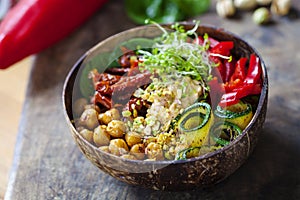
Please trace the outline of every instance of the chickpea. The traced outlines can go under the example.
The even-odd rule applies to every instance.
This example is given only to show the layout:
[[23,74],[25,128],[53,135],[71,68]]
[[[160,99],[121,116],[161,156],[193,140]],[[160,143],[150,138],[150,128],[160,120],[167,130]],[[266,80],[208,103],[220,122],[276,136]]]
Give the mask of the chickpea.
[[131,149],[130,150],[130,154],[135,156],[136,158],[140,160],[144,159],[145,155],[145,148],[144,144],[140,143],[141,144],[137,144],[133,145]]
[[98,148],[102,151],[109,153],[109,147],[107,146],[101,146]]
[[164,157],[169,160],[173,160],[175,157],[175,152],[174,154],[175,150],[175,148],[176,147],[172,146],[171,147],[170,146],[168,150],[164,152]]
[[84,129],[86,129],[84,127],[79,125],[78,123],[77,125],[75,120],[76,128],[76,129],[79,133],[80,132]]
[[81,124],[85,126],[89,129],[91,130],[95,128],[99,124],[97,116],[98,114],[96,110],[91,108],[85,110],[84,111],[81,116],[80,119],[80,124]]
[[108,145],[110,141],[110,136],[106,130],[106,126],[104,125],[98,125],[100,126],[96,127],[93,133],[93,139],[94,143],[98,146],[101,146]]
[[108,149],[109,148],[110,153],[118,156],[123,155],[128,153],[129,151],[128,147],[126,143],[123,139],[114,139],[110,141],[109,145]]
[[125,123],[119,120],[112,120],[107,126],[107,130],[109,134],[113,137],[114,137],[118,138],[123,137],[123,136],[126,131],[126,127]]
[[85,107],[88,103],[87,99],[83,98],[80,98],[76,100],[73,105],[73,112],[75,116],[80,116],[83,112],[85,109]]
[[136,157],[132,155],[128,154],[126,154],[119,157],[132,160],[136,160]]
[[132,147],[134,145],[142,142],[142,138],[141,135],[135,132],[129,132],[125,134],[125,139],[128,145],[128,146]]
[[86,129],[81,129],[83,130],[79,130],[81,131],[79,132],[81,136],[89,142],[91,142],[89,143],[93,142],[93,131]]
[[163,154],[162,148],[161,145],[153,142],[152,142],[148,144],[145,150],[145,153],[149,159],[162,160],[164,159]]
[[155,137],[148,137],[146,138],[145,138],[143,142],[145,145],[145,146],[149,146],[147,145],[150,144],[152,142],[156,143],[157,142],[157,138]]
[[100,109],[99,106],[98,106],[94,104],[88,104],[86,105],[85,105],[84,109],[86,110],[87,109],[91,109],[89,108],[94,109],[99,113],[100,113]]
[[106,125],[113,120],[119,120],[121,117],[119,111],[115,108],[113,108],[103,113],[99,114],[98,119],[99,119],[101,123],[106,124]]

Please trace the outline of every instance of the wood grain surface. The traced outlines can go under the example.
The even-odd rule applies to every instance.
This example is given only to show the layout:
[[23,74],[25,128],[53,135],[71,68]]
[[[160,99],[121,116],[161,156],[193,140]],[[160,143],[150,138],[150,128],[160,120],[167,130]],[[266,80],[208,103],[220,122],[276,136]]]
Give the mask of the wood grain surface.
[[68,38],[38,56],[31,72],[25,104],[23,110],[12,171],[5,199],[9,200],[28,199],[300,199],[300,172],[299,168],[300,158],[300,106],[299,102],[300,94],[300,69],[299,65],[300,61],[299,41],[298,37],[300,30],[300,4],[298,0],[293,0],[293,11],[290,16],[278,19],[272,24],[262,27],[254,25],[249,14],[241,15],[239,19],[233,20],[224,20],[218,17],[213,11],[199,17],[202,24],[212,24],[226,29],[235,33],[244,39],[260,52],[266,63],[268,69],[270,86],[269,103],[266,122],[257,146],[253,153],[244,165],[225,181],[209,189],[180,192],[155,191],[131,186],[116,180],[100,171],[85,158],[74,143],[64,119],[61,95],[64,80],[71,67],[84,52],[98,42],[114,34],[135,26],[125,15],[122,1],[111,1],[88,22]]
[[32,56],[17,63],[10,68],[6,70],[1,70],[0,73],[0,120],[0,174],[0,199],[4,198],[5,193],[9,177],[9,172],[12,164],[13,156],[15,145],[23,103],[25,98],[25,93],[27,85],[29,72],[32,62]]

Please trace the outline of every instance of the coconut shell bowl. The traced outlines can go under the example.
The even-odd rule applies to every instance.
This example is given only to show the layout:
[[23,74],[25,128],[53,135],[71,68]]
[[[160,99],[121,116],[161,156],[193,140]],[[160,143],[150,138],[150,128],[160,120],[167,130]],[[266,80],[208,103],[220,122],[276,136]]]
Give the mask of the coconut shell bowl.
[[[114,155],[100,148],[81,134],[75,124],[77,116],[74,111],[74,103],[81,95],[79,87],[80,83],[79,77],[90,63],[109,63],[111,59],[95,58],[101,54],[107,54],[123,43],[134,38],[154,38],[162,35],[162,30],[154,25],[146,25],[130,29],[110,37],[99,43],[84,54],[75,64],[67,76],[65,82],[63,90],[63,102],[66,121],[70,129],[70,132],[75,142],[86,158],[101,170],[115,178],[126,183],[156,190],[190,190],[211,187],[225,179],[232,174],[245,163],[257,144],[265,119],[267,109],[268,95],[268,80],[266,67],[258,52],[245,41],[236,35],[223,29],[207,25],[200,25],[195,32],[199,35],[207,34],[219,41],[234,41],[233,54],[237,57],[248,57],[252,54],[256,54],[260,59],[260,63],[262,71],[261,76],[261,92],[258,96],[257,103],[252,118],[248,124],[236,138],[227,145],[223,147],[196,157],[180,160],[173,159],[169,160],[161,160],[129,159]],[[196,26],[192,23],[181,23],[186,30],[191,30]],[[169,28],[169,24],[162,27]]]

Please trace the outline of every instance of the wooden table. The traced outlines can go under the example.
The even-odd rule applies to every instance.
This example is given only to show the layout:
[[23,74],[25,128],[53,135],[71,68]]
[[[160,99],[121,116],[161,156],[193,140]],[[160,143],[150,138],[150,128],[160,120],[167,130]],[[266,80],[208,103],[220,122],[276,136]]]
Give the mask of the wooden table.
[[29,83],[18,136],[13,167],[6,196],[6,200],[31,199],[200,199],[300,199],[300,172],[299,168],[300,158],[300,78],[300,56],[299,45],[300,21],[299,16],[300,4],[298,0],[293,1],[294,8],[291,15],[280,19],[276,19],[276,23],[261,27],[254,25],[249,14],[241,15],[239,19],[223,20],[213,12],[208,13],[199,17],[202,24],[211,24],[225,28],[235,33],[253,45],[261,54],[267,64],[270,87],[267,117],[259,142],[254,152],[243,166],[225,181],[212,188],[200,191],[172,192],[154,191],[138,187],[134,187],[118,181],[100,171],[85,158],[74,143],[64,119],[61,96],[63,83],[67,73],[74,63],[85,51],[98,42],[116,33],[135,26],[126,16],[121,1],[111,1],[88,22],[68,38],[62,42],[38,56],[32,69]]
[[[18,125],[20,120],[21,112],[23,104],[25,97],[25,93],[28,80],[29,70],[32,64],[32,57],[28,57],[12,66],[8,69],[4,70],[0,70],[0,111],[0,138],[0,156],[1,160],[0,165],[0,199],[4,199],[4,196],[6,191],[10,168],[12,164],[15,144],[18,130]],[[18,88],[18,92],[16,92],[16,88]]]

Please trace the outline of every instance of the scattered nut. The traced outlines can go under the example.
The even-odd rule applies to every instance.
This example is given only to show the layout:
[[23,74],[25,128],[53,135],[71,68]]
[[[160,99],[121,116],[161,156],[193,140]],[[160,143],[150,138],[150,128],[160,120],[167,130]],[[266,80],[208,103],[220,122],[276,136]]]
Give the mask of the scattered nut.
[[235,14],[236,10],[232,0],[218,0],[216,6],[216,10],[218,15],[224,18],[233,16]]
[[291,0],[273,0],[271,6],[271,12],[273,13],[281,16],[286,15],[289,13],[291,6]]
[[256,0],[257,4],[263,6],[265,6],[271,4],[272,0]]
[[291,0],[217,0],[216,5],[216,11],[219,16],[223,18],[232,17],[238,11],[253,11],[252,15],[253,21],[257,24],[261,25],[266,24],[271,21],[271,19],[275,14],[281,16],[287,15],[290,11],[292,5]]
[[256,0],[234,0],[234,3],[235,7],[241,10],[249,10],[254,9],[257,5],[257,4]]
[[256,9],[253,14],[252,17],[253,21],[257,24],[265,24],[269,22],[271,17],[270,11],[266,8],[265,7],[261,7],[257,9]]

